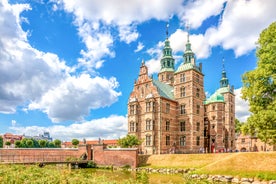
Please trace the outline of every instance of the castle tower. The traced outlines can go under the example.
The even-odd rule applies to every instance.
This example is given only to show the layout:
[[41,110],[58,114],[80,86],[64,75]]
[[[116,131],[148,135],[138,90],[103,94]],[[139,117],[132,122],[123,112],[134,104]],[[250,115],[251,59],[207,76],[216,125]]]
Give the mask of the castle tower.
[[165,45],[163,49],[163,54],[162,58],[160,62],[161,66],[161,69],[159,73],[158,72],[158,77],[159,81],[170,85],[172,86],[174,81],[174,63],[175,61],[172,55],[172,50],[170,46],[170,43],[168,39],[168,23],[167,25],[166,36]]
[[228,79],[226,75],[226,72],[224,68],[224,64],[223,63],[222,76],[220,82],[220,88],[205,101],[205,110],[206,108],[205,117],[205,124],[209,124],[208,133],[208,139],[206,136],[206,141],[209,145],[208,151],[211,152],[224,151],[231,150],[235,150],[235,104],[234,87],[230,87]]
[[203,137],[204,125],[204,119],[203,102],[205,98],[204,88],[203,83],[203,76],[201,64],[198,67],[196,64],[195,55],[191,48],[191,44],[189,38],[189,34],[188,32],[186,48],[185,52],[183,56],[183,62],[178,68],[174,76],[175,81],[174,84],[174,96],[176,101],[178,101],[178,121],[179,133],[176,138],[179,142],[180,150],[186,150],[186,152],[198,152],[200,148],[203,148],[204,136]]

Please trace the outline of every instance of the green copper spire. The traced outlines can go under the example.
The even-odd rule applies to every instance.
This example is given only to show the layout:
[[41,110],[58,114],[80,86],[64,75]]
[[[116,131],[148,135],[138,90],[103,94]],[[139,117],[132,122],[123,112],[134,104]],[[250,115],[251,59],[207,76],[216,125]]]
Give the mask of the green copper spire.
[[183,54],[184,62],[185,63],[190,63],[195,64],[195,55],[192,50],[191,48],[191,44],[189,38],[189,25],[186,26],[187,32],[187,40],[185,53]]
[[169,26],[167,23],[166,28],[166,36],[165,45],[163,49],[163,54],[162,58],[160,62],[161,62],[161,71],[159,72],[166,71],[174,71],[174,61],[175,61],[172,55],[172,50],[170,46],[170,43],[168,39],[168,26]]
[[222,88],[223,87],[227,87],[229,84],[228,78],[226,76],[226,72],[224,66],[224,57],[222,61],[223,66],[222,73],[222,77],[220,81],[220,87]]

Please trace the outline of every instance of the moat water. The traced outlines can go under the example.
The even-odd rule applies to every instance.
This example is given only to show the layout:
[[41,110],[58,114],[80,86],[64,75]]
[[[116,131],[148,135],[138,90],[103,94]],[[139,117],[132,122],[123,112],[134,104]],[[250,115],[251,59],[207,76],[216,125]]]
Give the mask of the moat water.
[[[142,172],[144,173],[125,171],[119,171],[115,170],[113,171],[109,170],[97,169],[81,169],[81,172],[85,172],[87,176],[88,175],[92,175],[95,177],[99,177],[99,178],[103,177],[112,183],[128,183],[128,181],[134,180],[139,183],[160,184],[167,184],[165,183],[172,184],[180,184],[187,183],[187,179],[184,178],[183,174],[170,174],[148,173]],[[74,172],[79,172],[79,169],[74,170],[76,171],[71,170]]]

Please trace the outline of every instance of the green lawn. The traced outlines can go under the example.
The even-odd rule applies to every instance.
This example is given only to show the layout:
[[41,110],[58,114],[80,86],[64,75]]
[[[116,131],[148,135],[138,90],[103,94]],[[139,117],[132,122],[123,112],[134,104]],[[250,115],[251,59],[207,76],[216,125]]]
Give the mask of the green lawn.
[[230,153],[208,154],[179,154],[153,155],[149,157],[146,163],[148,167],[159,168],[165,167],[166,168],[196,168],[196,173],[214,174],[229,175],[241,177],[257,177],[261,179],[265,179],[269,180],[272,179],[276,179],[276,152],[246,152],[244,153]]

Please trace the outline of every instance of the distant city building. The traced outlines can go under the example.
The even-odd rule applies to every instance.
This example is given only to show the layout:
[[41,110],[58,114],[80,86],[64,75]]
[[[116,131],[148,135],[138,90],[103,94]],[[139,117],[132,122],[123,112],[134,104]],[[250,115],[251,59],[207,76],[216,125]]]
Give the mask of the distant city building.
[[241,152],[256,151],[276,151],[276,144],[272,145],[266,144],[259,139],[255,136],[251,136],[247,135],[239,134],[236,139],[236,150]]
[[3,137],[3,146],[5,147],[6,142],[10,142],[10,146],[8,147],[14,147],[14,145],[15,141],[19,140],[19,141],[23,139],[23,135],[17,135],[9,133],[5,133],[2,137]]
[[[85,144],[93,145],[100,144],[104,144],[108,147],[117,147],[118,145],[118,140],[114,139],[110,140],[106,140],[102,139],[103,140],[88,140],[80,141],[79,143],[80,145]],[[63,142],[61,146],[63,147],[61,148],[72,148],[73,146],[71,141],[65,141],[67,142]]]
[[51,137],[49,132],[43,132],[43,134],[39,134],[38,136],[29,136],[23,135],[24,138],[33,139],[38,141],[39,140],[45,140],[51,142],[53,141],[52,137]]
[[160,62],[161,68],[158,74],[158,79],[148,76],[148,67],[142,61],[138,78],[134,83],[134,87],[129,97],[128,104],[128,134],[136,135],[140,139],[145,141],[139,147],[139,152],[145,154],[184,153],[213,152],[221,152],[235,150],[235,103],[234,86],[230,87],[226,72],[223,66],[221,81],[219,81],[220,87],[207,99],[205,95],[204,84],[204,75],[202,72],[202,64],[197,65],[195,55],[191,48],[188,34],[186,49],[183,55],[183,60],[179,67],[175,70],[175,61],[172,55],[172,50],[167,36],[163,50],[163,56]]

